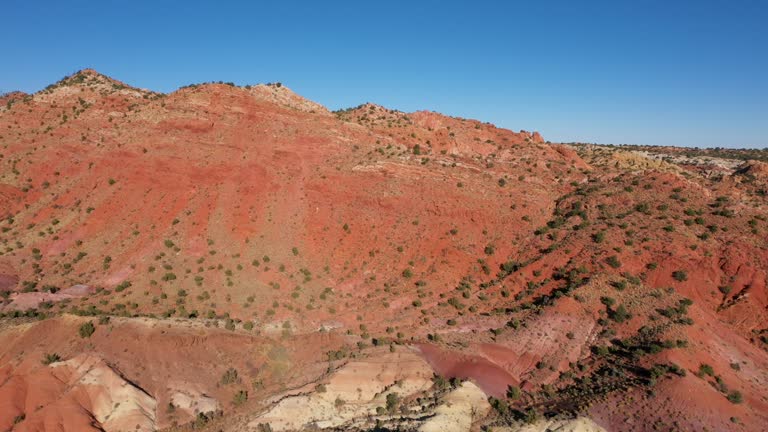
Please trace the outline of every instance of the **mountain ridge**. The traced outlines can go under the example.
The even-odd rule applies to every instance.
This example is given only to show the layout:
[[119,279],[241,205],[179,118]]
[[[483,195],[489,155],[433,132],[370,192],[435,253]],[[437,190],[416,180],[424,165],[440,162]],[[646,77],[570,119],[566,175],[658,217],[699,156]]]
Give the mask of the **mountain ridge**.
[[[425,420],[465,396],[472,402],[455,413],[463,424],[518,430],[528,421],[544,430],[549,422],[585,418],[608,430],[729,429],[756,431],[768,420],[768,331],[763,323],[768,305],[764,165],[620,148],[547,143],[539,134],[426,111],[406,113],[369,103],[334,113],[277,83],[245,87],[216,83],[184,87],[166,95],[132,87],[88,69],[69,76],[47,89],[0,108],[0,378],[16,376],[18,385],[0,387],[0,426],[43,431],[85,422],[109,430],[97,394],[78,393],[71,411],[37,393],[22,401],[28,382],[50,379],[50,365],[92,353],[150,396],[141,407],[156,406],[139,429],[184,430],[257,430],[264,421],[277,431],[312,426],[314,415],[330,428],[422,427]],[[296,404],[305,404],[312,417],[293,415]]]

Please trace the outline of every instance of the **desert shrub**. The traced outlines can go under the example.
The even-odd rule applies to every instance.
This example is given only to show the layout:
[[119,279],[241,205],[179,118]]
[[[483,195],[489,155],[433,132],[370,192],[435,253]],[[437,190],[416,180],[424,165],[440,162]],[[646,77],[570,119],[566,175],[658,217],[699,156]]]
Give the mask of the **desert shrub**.
[[236,327],[235,324],[235,322],[231,319],[228,318],[225,323],[225,329],[226,329],[230,331],[234,331]]
[[600,298],[601,303],[608,307],[612,307],[615,303],[615,299],[608,297],[604,296]]
[[235,395],[233,399],[233,404],[237,406],[237,405],[241,405],[247,401],[248,397],[248,392],[245,390],[239,390]]
[[80,326],[78,331],[81,338],[89,338],[95,331],[95,327],[92,321],[88,321]]
[[61,361],[61,357],[56,353],[46,353],[43,358],[42,363],[44,365],[48,365]]
[[626,281],[622,281],[615,281],[611,282],[611,284],[615,289],[619,291],[624,291],[622,290],[626,289],[627,285]]
[[701,364],[699,368],[699,375],[702,376],[706,375],[711,376],[715,375],[714,374],[714,370],[712,366],[708,364]]
[[731,402],[735,404],[739,404],[743,402],[743,398],[742,394],[738,391],[732,391],[727,395],[727,399]]
[[452,297],[446,302],[458,310],[460,310],[464,308],[464,306],[456,297]]
[[239,376],[237,370],[233,368],[230,368],[226,370],[222,376],[221,380],[221,384],[224,385],[228,385],[240,381]]
[[132,286],[131,282],[126,280],[127,281],[124,281],[115,287],[115,292],[121,292],[126,289]]
[[507,261],[500,265],[501,270],[507,273],[512,273],[518,270],[520,266],[518,262],[514,261]]
[[673,279],[679,282],[682,282],[687,280],[688,279],[687,272],[686,272],[682,270],[675,270],[677,271],[673,271],[672,275]]
[[519,399],[521,395],[521,391],[519,387],[510,385],[507,390],[506,394],[507,398],[514,400],[515,400]]
[[622,323],[627,320],[631,318],[631,315],[626,309],[623,305],[619,305],[615,310],[609,312],[609,317],[613,320],[618,323]]
[[650,214],[650,205],[647,203],[640,203],[635,206],[635,211],[646,214]]
[[394,413],[396,410],[400,402],[400,398],[398,394],[393,392],[386,395],[386,410],[390,413]]

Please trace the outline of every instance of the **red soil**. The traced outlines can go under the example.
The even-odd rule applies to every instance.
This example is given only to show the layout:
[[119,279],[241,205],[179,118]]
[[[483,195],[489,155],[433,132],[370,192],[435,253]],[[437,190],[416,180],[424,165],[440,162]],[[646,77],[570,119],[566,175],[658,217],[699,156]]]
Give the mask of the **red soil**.
[[452,378],[469,379],[476,383],[486,394],[498,397],[504,397],[509,386],[514,386],[519,384],[517,380],[502,368],[482,357],[451,352],[429,344],[419,344],[418,348],[421,353],[438,375]]
[[[6,293],[0,311],[11,316],[31,306],[51,317],[65,311],[87,314],[179,318],[184,323],[164,330],[161,319],[147,326],[128,320],[99,327],[90,340],[78,338],[79,318],[55,318],[25,325],[12,320],[0,330],[0,371],[15,379],[0,387],[3,426],[25,412],[24,427],[42,431],[66,424],[85,427],[92,408],[84,395],[62,393],[39,360],[45,352],[57,352],[67,359],[92,352],[167,407],[171,382],[208,391],[230,412],[233,389],[216,386],[227,366],[234,365],[250,379],[265,379],[262,400],[277,393],[281,379],[301,383],[324,372],[329,351],[362,349],[372,342],[424,343],[428,334],[439,335],[446,345],[419,345],[438,373],[476,380],[490,395],[503,396],[510,383],[530,392],[561,384],[561,376],[580,364],[587,372],[596,362],[591,349],[662,323],[664,338],[685,338],[689,346],[647,356],[644,365],[673,360],[691,372],[681,383],[688,398],[676,405],[674,416],[682,429],[720,429],[738,416],[745,430],[759,430],[768,420],[766,370],[768,249],[766,243],[768,204],[760,189],[760,164],[715,181],[692,172],[631,171],[601,158],[584,159],[570,147],[546,144],[538,133],[514,132],[485,123],[428,112],[404,113],[369,104],[335,114],[281,86],[235,87],[223,84],[192,86],[164,95],[133,88],[88,69],[30,97],[0,108],[0,291]],[[626,427],[612,396],[596,401],[590,412],[610,429],[648,430],[661,415],[663,398],[682,397],[666,380],[653,390],[662,398],[642,397],[643,410],[632,427]],[[692,374],[706,361],[729,387],[743,392],[743,404],[730,404],[723,393]],[[688,311],[691,325],[676,323],[661,314],[685,296],[695,302]],[[632,314],[626,321],[613,322],[601,298],[610,297]],[[82,283],[97,290],[80,297],[45,292]],[[207,317],[232,318],[236,333],[204,327]],[[590,278],[572,292],[560,293],[572,273]],[[158,425],[171,425],[170,414],[158,409]],[[525,263],[500,277],[502,263]],[[708,403],[717,414],[696,415]],[[29,389],[50,386],[49,397]],[[288,363],[274,364],[275,348]],[[330,333],[315,333],[320,327],[339,327]],[[293,338],[276,340],[285,327]],[[174,420],[189,421],[195,413],[185,413]],[[242,331],[247,322],[257,330]]]

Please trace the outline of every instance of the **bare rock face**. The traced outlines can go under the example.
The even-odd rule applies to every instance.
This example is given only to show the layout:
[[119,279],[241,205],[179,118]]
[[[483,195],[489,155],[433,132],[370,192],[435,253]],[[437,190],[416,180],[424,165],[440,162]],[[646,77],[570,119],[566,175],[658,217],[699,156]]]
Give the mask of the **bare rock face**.
[[606,430],[587,417],[580,417],[572,420],[546,420],[537,422],[533,424],[520,426],[495,429],[501,432],[548,432],[552,431],[565,432],[606,432]]
[[735,169],[734,175],[740,176],[748,181],[756,181],[760,183],[768,183],[768,163],[757,161],[747,161]]
[[192,419],[200,413],[207,413],[219,411],[221,408],[219,401],[199,390],[191,388],[187,385],[173,391],[170,397],[170,402],[176,410],[182,410]]
[[641,152],[629,151],[631,152],[617,152],[613,154],[613,158],[615,161],[615,167],[625,170],[636,171],[641,171],[652,170],[678,173],[682,171],[678,166],[668,162],[648,156],[648,155]]
[[256,428],[261,424],[269,424],[273,431],[302,430],[309,427],[329,428],[340,427],[357,419],[362,419],[377,412],[377,408],[386,407],[388,394],[396,394],[398,398],[404,398],[416,393],[424,391],[431,387],[432,370],[420,357],[412,353],[396,353],[373,358],[349,362],[329,378],[327,382],[312,385],[279,397],[273,408],[250,422],[249,426]]
[[419,428],[419,432],[461,432],[471,430],[472,425],[487,414],[491,408],[487,400],[486,394],[474,383],[467,381],[444,397],[434,411],[434,415],[426,420]]
[[150,431],[155,430],[155,416],[156,402],[153,397],[126,380],[118,373],[106,364],[98,356],[82,355],[70,360],[52,365],[57,368],[69,368],[68,387],[82,392],[88,396],[89,404],[92,414],[107,432],[127,430]]
[[109,432],[132,431],[156,431],[155,422],[156,402],[154,398],[128,381],[96,355],[83,354],[66,361],[56,363],[20,375],[14,373],[0,388],[0,410],[4,413],[17,413],[12,417],[0,416],[0,428],[7,430],[14,421],[25,420],[14,429],[20,431],[44,431],[57,430],[74,431],[101,430]]
[[[352,430],[369,430],[373,416],[385,424],[391,424],[395,427],[407,425],[408,430],[457,432],[470,430],[473,425],[487,415],[491,408],[482,389],[473,383],[466,381],[444,394],[435,393],[432,378],[432,371],[424,359],[414,351],[382,355],[365,359],[351,361],[335,372],[325,381],[305,387],[277,397],[277,402],[266,412],[250,421],[248,427],[255,429],[268,427],[275,431],[291,431],[312,428],[326,429],[341,428]],[[425,396],[436,402],[409,403],[416,398]]]
[[330,115],[329,110],[320,104],[309,100],[297,94],[282,84],[277,83],[273,84],[262,84],[254,86],[248,89],[251,94],[258,98],[277,105],[304,112]]

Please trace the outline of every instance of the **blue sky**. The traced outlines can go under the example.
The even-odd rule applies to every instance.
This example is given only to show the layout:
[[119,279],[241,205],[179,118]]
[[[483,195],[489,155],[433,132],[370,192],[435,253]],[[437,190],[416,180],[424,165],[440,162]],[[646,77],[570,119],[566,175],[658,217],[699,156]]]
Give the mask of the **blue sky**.
[[548,140],[695,146],[767,147],[768,139],[768,2],[760,0],[506,1],[221,1],[58,1],[4,0],[0,8],[4,32],[0,73],[0,91],[36,91],[78,69],[90,67],[132,85],[168,92],[188,83],[216,80],[231,81],[241,84],[280,81],[302,95],[335,109],[369,101],[406,111],[425,109],[491,122],[512,129],[539,130]]

